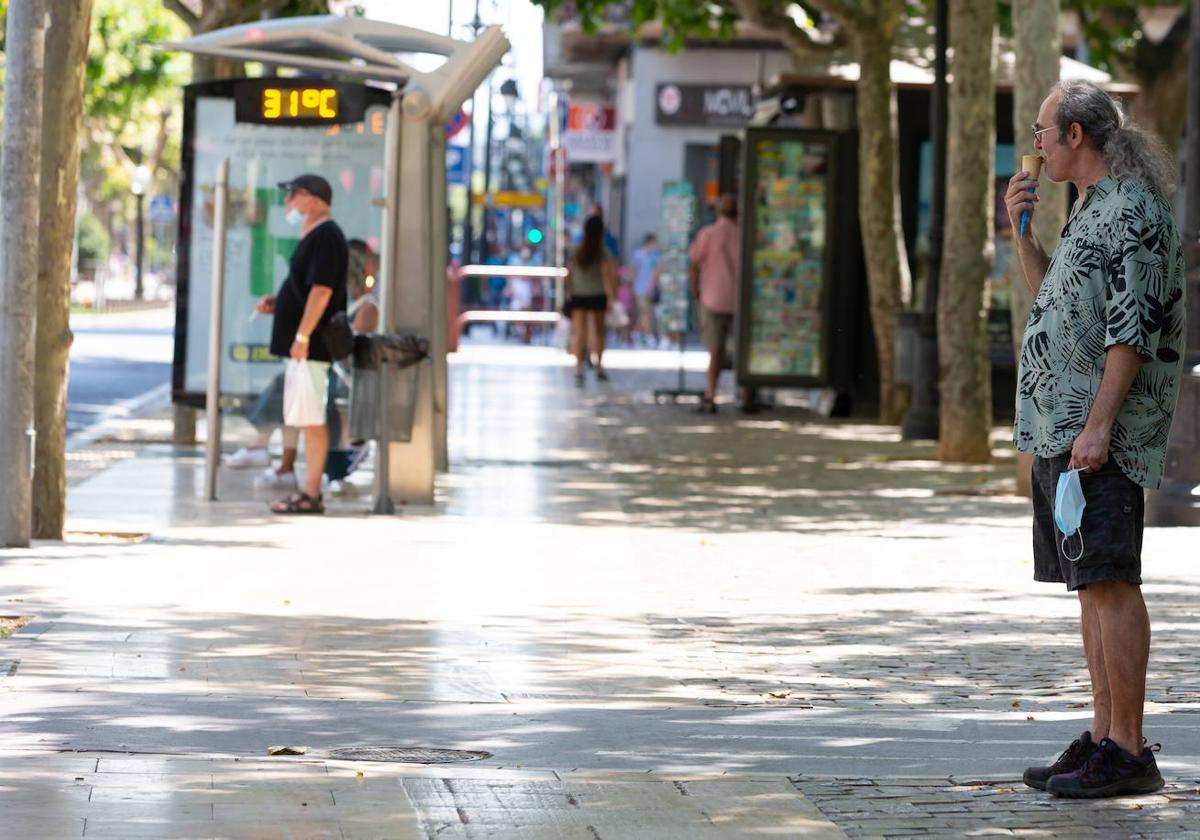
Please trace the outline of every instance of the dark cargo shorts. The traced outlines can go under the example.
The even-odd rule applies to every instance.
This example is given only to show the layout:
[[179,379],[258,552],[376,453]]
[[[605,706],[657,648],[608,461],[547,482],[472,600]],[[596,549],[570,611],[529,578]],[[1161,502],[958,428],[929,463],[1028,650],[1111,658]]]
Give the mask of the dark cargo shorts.
[[[1080,473],[1080,481],[1086,503],[1079,532],[1067,539],[1064,552],[1063,537],[1056,527],[1054,517],[1055,495],[1060,474],[1067,470],[1070,459],[1069,454],[1048,458],[1035,457],[1032,471],[1034,575],[1036,581],[1065,583],[1070,592],[1090,584],[1105,581],[1120,581],[1141,585],[1141,554],[1144,525],[1144,493],[1142,487],[1126,477],[1112,458],[1096,473]],[[1070,559],[1079,555],[1081,534],[1083,554],[1076,562]]]

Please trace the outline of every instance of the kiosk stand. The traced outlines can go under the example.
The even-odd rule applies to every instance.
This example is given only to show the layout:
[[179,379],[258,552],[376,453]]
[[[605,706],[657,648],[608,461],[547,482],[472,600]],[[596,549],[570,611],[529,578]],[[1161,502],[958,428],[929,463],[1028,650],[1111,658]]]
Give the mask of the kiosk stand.
[[[390,511],[392,503],[430,505],[434,502],[434,472],[447,468],[446,282],[447,236],[445,217],[445,126],[508,50],[509,43],[497,26],[484,31],[470,43],[408,27],[358,18],[316,16],[265,20],[203,34],[166,47],[202,55],[306,70],[306,87],[319,89],[337,78],[367,79],[394,85],[387,110],[383,157],[383,220],[379,237],[382,283],[380,332],[424,336],[430,339],[432,365],[422,367],[412,441],[379,445],[376,511]],[[307,115],[319,120],[332,100],[301,92],[293,109],[290,91],[280,101],[281,114],[293,119]],[[425,73],[397,58],[398,53],[443,55],[447,59],[436,69]],[[276,107],[263,96],[259,107]]]

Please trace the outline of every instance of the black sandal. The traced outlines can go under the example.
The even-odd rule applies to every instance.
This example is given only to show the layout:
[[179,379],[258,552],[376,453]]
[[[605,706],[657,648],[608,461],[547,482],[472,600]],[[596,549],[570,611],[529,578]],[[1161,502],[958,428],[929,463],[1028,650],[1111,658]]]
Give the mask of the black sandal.
[[717,414],[717,407],[714,401],[706,398],[702,398],[698,406],[692,409],[692,413],[697,414]]
[[303,492],[291,494],[284,498],[271,503],[269,508],[273,513],[281,515],[318,515],[324,513],[323,496],[319,495],[315,498]]

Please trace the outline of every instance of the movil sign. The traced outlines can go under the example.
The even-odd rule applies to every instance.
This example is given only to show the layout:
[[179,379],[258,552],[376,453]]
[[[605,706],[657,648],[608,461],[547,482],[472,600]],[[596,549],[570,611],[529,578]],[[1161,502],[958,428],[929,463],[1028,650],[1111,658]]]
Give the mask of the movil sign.
[[705,115],[715,117],[737,117],[748,119],[754,115],[754,103],[751,89],[747,87],[725,87],[705,89],[703,95],[703,105]]
[[665,83],[658,86],[656,94],[656,122],[663,125],[704,125],[718,127],[739,127],[747,124],[755,112],[755,99],[753,89],[748,85],[714,85]]

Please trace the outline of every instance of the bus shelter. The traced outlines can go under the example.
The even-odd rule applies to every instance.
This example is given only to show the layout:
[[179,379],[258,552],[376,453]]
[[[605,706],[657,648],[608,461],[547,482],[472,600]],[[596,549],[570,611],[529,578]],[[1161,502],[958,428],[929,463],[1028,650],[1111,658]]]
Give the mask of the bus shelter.
[[[219,162],[230,160],[222,353],[222,392],[245,396],[260,390],[278,370],[266,352],[268,325],[250,317],[254,300],[279,288],[296,235],[285,227],[274,184],[307,170],[323,174],[335,187],[334,215],[350,237],[364,238],[380,255],[380,331],[428,337],[433,363],[421,368],[411,441],[378,444],[375,512],[390,512],[393,504],[433,504],[435,473],[447,469],[446,268],[447,261],[445,127],[510,47],[499,27],[490,27],[469,42],[390,23],[329,15],[266,20],[206,33],[165,47],[204,56],[299,70],[302,76],[229,79],[189,86],[186,95],[173,399],[198,406],[207,387],[208,363],[203,349],[210,313],[212,200]],[[416,69],[415,55],[430,55],[443,59],[434,70]]]

